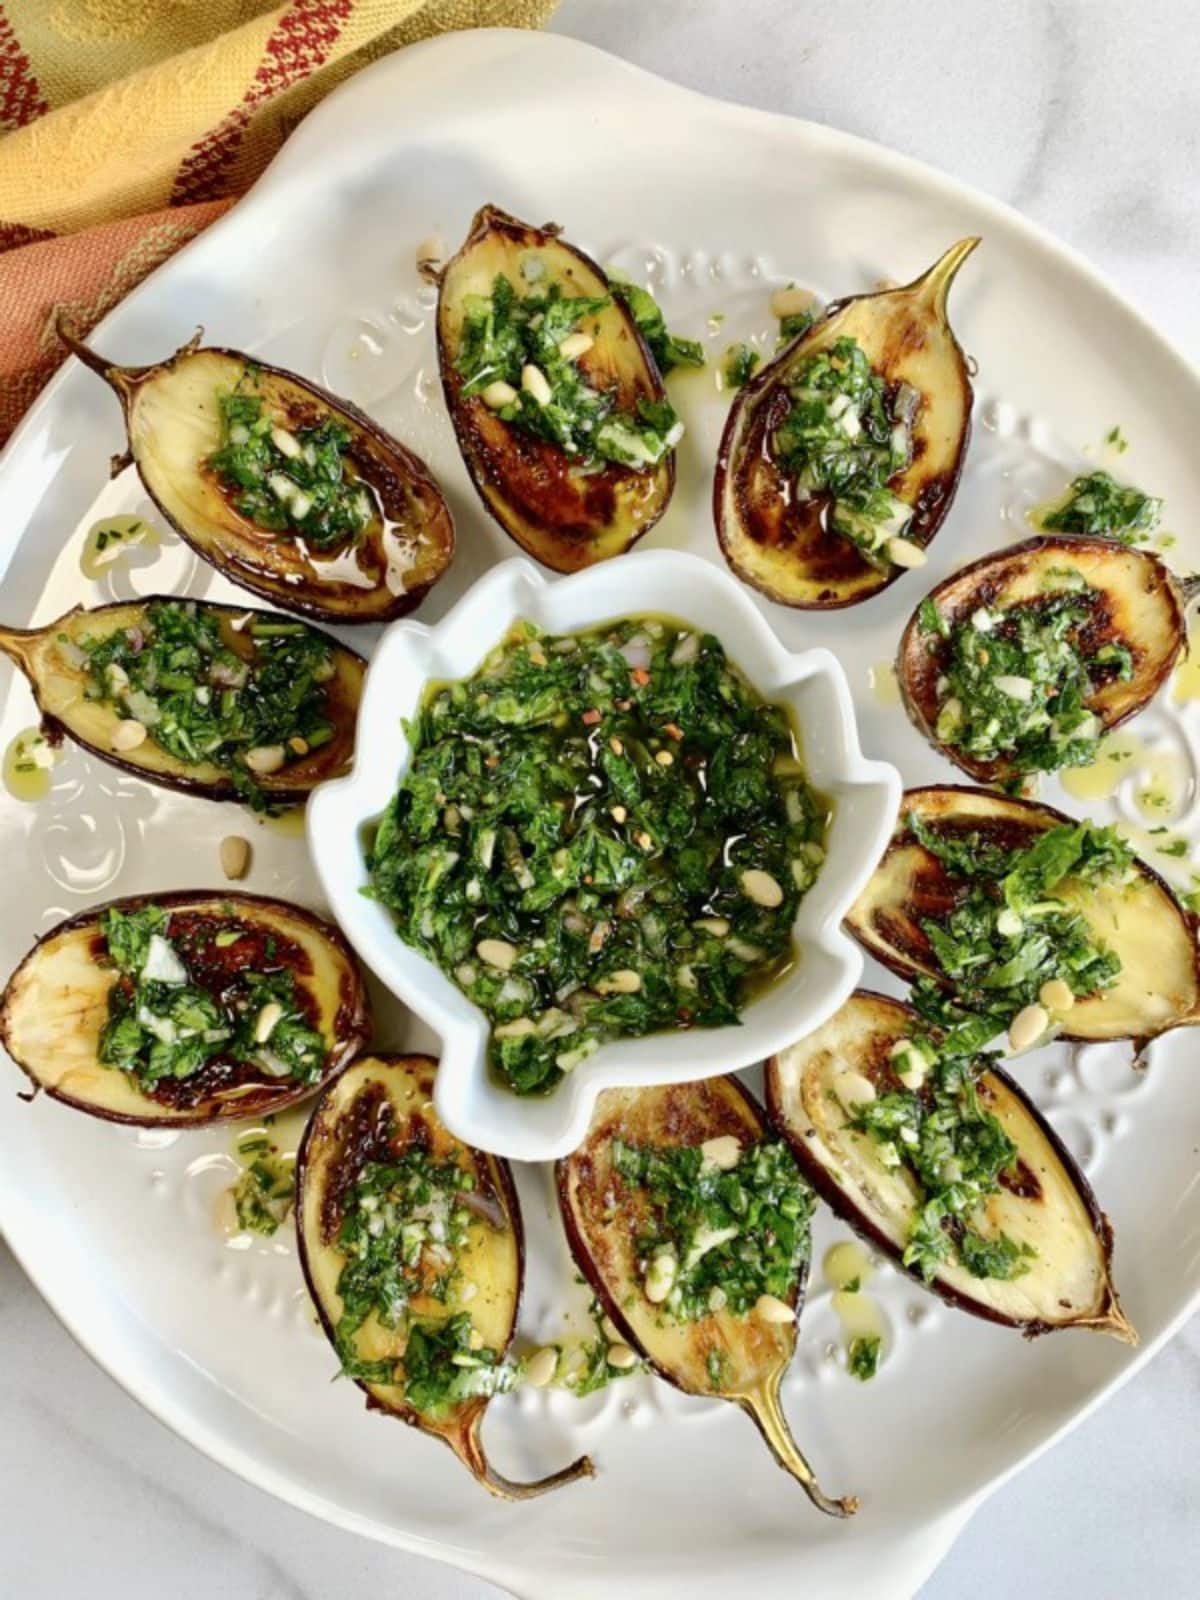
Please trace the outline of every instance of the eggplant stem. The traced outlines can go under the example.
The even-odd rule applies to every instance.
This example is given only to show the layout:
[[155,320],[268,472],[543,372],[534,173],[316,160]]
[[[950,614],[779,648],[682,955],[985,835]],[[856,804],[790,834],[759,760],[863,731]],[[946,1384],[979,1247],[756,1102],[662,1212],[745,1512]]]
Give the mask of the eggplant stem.
[[754,1421],[779,1465],[798,1481],[812,1503],[820,1510],[833,1517],[844,1518],[852,1515],[858,1510],[859,1502],[856,1496],[830,1497],[822,1491],[810,1466],[793,1437],[782,1408],[779,1389],[780,1378],[777,1374],[760,1388],[734,1397]]
[[113,375],[121,370],[115,367],[84,342],[67,316],[60,312],[55,321],[55,330],[62,343],[85,365],[113,387],[117,387]]
[[1107,1313],[1086,1325],[1093,1331],[1111,1336],[1132,1347],[1137,1346],[1139,1342],[1139,1336],[1136,1330],[1126,1317],[1114,1291],[1110,1290],[1112,1297],[1112,1303]]
[[584,1455],[560,1470],[532,1482],[514,1482],[495,1470],[484,1452],[476,1423],[461,1435],[442,1434],[450,1447],[481,1485],[497,1498],[508,1501],[522,1501],[531,1499],[580,1479],[594,1477],[595,1471],[591,1457]]
[[944,319],[949,290],[960,268],[981,241],[980,236],[968,236],[953,244],[934,265],[908,287],[927,300],[939,319]]
[[32,667],[32,652],[30,647],[41,637],[43,630],[32,630],[0,627],[0,653],[7,655],[23,673],[30,676]]

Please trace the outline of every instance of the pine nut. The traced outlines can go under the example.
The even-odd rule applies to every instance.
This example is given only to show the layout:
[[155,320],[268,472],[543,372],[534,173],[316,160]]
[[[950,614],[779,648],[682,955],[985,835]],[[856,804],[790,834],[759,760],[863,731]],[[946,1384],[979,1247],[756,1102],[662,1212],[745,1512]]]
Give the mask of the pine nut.
[[595,340],[588,334],[581,332],[576,332],[563,339],[558,346],[558,352],[566,360],[576,360],[592,348]]
[[1043,984],[1039,992],[1039,1001],[1051,1011],[1065,1011],[1074,1007],[1076,996],[1063,979],[1052,979]]
[[290,737],[287,744],[294,754],[302,756],[308,753],[309,749],[308,742],[301,736],[298,735]]
[[781,1325],[795,1322],[796,1316],[794,1309],[779,1297],[769,1294],[762,1294],[756,1301],[753,1309],[758,1318],[766,1323]]
[[730,924],[724,917],[708,917],[695,920],[694,926],[718,938],[725,938],[729,932]]
[[617,1370],[622,1371],[630,1370],[637,1364],[638,1358],[636,1352],[625,1343],[614,1343],[609,1346],[606,1353],[607,1364]]
[[845,1110],[852,1110],[858,1106],[872,1103],[877,1097],[875,1086],[866,1076],[855,1071],[844,1071],[837,1075],[833,1085],[834,1093]]
[[546,1346],[537,1350],[526,1362],[524,1373],[525,1382],[535,1388],[543,1388],[553,1380],[558,1367],[559,1353],[553,1346]]
[[1014,1018],[1009,1028],[1008,1037],[1010,1048],[1015,1052],[1021,1052],[1033,1045],[1045,1032],[1049,1025],[1050,1018],[1046,1008],[1040,1004],[1032,1004],[1023,1008]]
[[524,1017],[498,1025],[493,1031],[493,1037],[498,1039],[522,1037],[536,1032],[536,1026],[530,1018]]
[[254,1030],[254,1042],[258,1044],[265,1044],[269,1039],[275,1027],[283,1017],[283,1007],[279,1002],[271,1001],[263,1006],[256,1019]]
[[897,536],[887,540],[886,553],[894,565],[908,569],[918,568],[926,564],[928,558],[924,549],[911,540]]
[[515,402],[518,396],[518,392],[513,386],[502,380],[495,380],[484,388],[480,393],[480,397],[485,405],[490,409],[499,410]]
[[281,745],[273,745],[253,748],[246,752],[244,759],[247,767],[260,776],[268,776],[281,769],[285,761],[285,748]]
[[1002,674],[995,678],[994,683],[995,688],[1010,698],[1024,703],[1030,701],[1033,691],[1033,683],[1027,676]]
[[222,870],[227,879],[238,880],[245,877],[249,867],[251,852],[249,841],[241,836],[231,835],[222,839],[219,848],[219,857]]
[[627,819],[627,809],[622,805],[619,804],[612,807],[610,813],[613,820],[619,824],[623,824]]
[[483,1336],[478,1330],[473,1328],[469,1336],[469,1347],[473,1352],[483,1348],[484,1342]]
[[736,1166],[740,1158],[741,1148],[739,1140],[733,1135],[716,1136],[703,1142],[700,1147],[702,1158],[722,1170],[730,1170]]
[[522,389],[532,397],[539,406],[546,406],[552,398],[552,389],[544,373],[535,364],[527,364],[522,368],[521,379]]
[[506,941],[490,938],[485,938],[476,944],[476,953],[485,963],[501,971],[509,972],[517,958],[518,952],[516,947]]
[[770,874],[760,869],[749,869],[741,873],[740,882],[743,893],[753,902],[766,908],[774,908],[782,903],[784,896],[781,886]]
[[597,979],[594,984],[595,990],[601,994],[631,994],[639,992],[642,986],[642,980],[639,974],[631,969],[621,969]]
[[809,311],[814,304],[815,296],[808,290],[794,286],[790,286],[775,291],[771,296],[769,309],[772,316],[779,320]]
[[281,427],[276,427],[271,430],[270,439],[278,451],[288,459],[297,459],[301,453],[301,445],[292,433]]
[[601,1331],[609,1343],[623,1343],[623,1336],[609,1315],[604,1315],[601,1320]]
[[667,1299],[675,1283],[678,1267],[678,1263],[674,1255],[665,1252],[652,1259],[645,1276],[644,1291],[647,1299],[654,1304],[661,1304]]
[[657,752],[655,756],[655,760],[657,764],[663,767],[670,767],[674,762],[674,755],[669,750],[663,749]]
[[110,739],[111,748],[115,751],[128,752],[138,748],[147,738],[147,729],[143,723],[135,719],[125,719],[117,722]]

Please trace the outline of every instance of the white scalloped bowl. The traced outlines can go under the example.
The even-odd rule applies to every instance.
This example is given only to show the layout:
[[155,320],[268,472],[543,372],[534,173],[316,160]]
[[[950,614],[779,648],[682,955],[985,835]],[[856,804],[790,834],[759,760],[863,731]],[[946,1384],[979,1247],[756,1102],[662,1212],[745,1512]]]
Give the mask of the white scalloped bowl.
[[[370,663],[359,715],[353,773],[316,790],[307,807],[310,853],[335,916],[363,960],[442,1040],[435,1095],[437,1113],[454,1134],[476,1147],[520,1160],[551,1160],[574,1150],[586,1132],[596,1097],[604,1088],[693,1080],[746,1067],[810,1032],[834,1012],[858,982],[863,959],[840,923],[883,851],[897,812],[902,782],[894,767],[862,757],[851,697],[841,666],[825,648],[792,653],[782,647],[745,591],[716,567],[692,555],[652,550],[549,582],[526,559],[509,560],[484,575],[434,628],[404,620],[387,629]],[[547,1096],[517,1097],[487,1067],[488,1024],[483,1014],[433,963],[402,941],[386,908],[363,895],[368,879],[365,840],[405,774],[411,753],[401,720],[415,714],[428,681],[467,678],[515,621],[524,619],[551,633],[576,632],[629,614],[664,613],[719,636],[729,655],[763,696],[792,708],[810,781],[833,803],[826,857],[816,883],[800,904],[794,930],[798,959],[786,978],[749,1004],[738,1026],[670,1032],[606,1043]]]

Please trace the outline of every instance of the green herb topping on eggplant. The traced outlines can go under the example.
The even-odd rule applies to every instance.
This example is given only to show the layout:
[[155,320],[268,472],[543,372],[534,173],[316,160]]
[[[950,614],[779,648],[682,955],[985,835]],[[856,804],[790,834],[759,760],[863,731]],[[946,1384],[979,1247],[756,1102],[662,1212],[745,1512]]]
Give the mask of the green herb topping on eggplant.
[[861,990],[823,1027],[769,1062],[766,1084],[770,1117],[790,1143],[803,1172],[836,1213],[918,1280],[955,1306],[1033,1336],[1067,1327],[1089,1328],[1134,1344],[1136,1336],[1122,1312],[1110,1275],[1112,1232],[1084,1176],[1036,1109],[991,1055],[981,1054],[966,1040],[931,1029],[909,1005]]
[[832,306],[823,318],[808,326],[742,389],[726,423],[714,487],[714,513],[721,547],[736,575],[784,605],[829,609],[860,602],[889,584],[906,568],[919,566],[954,497],[969,435],[972,391],[965,359],[946,318],[946,303],[951,282],[978,239],[959,242],[924,276],[904,288],[855,297]]
[[1036,538],[973,563],[940,584],[920,605],[903,634],[896,668],[904,699],[915,726],[957,765],[982,782],[1008,783],[1030,774],[1093,763],[1103,734],[1141,710],[1169,675],[1185,644],[1184,605],[1187,592],[1154,555],[1095,538]]
[[201,602],[156,597],[86,610],[78,608],[39,630],[0,629],[0,647],[27,675],[43,718],[53,733],[64,732],[91,752],[152,782],[219,800],[241,799],[258,809],[303,801],[314,786],[346,771],[352,758],[357,711],[365,665],[360,657],[318,630],[281,615]]
[[1045,512],[1040,517],[1041,526],[1049,531],[1068,534],[1103,536],[1124,544],[1132,544],[1148,538],[1158,528],[1163,502],[1133,487],[1120,484],[1103,470],[1074,478],[1062,502]]
[[149,494],[172,527],[193,549],[232,581],[288,610],[343,623],[386,621],[411,611],[448,567],[454,551],[454,526],[442,493],[421,460],[350,404],[297,376],[237,352],[200,346],[199,336],[166,360],[141,369],[113,366],[83,344],[60,321],[59,334],[73,352],[108,383],[121,401],[131,455]]
[[951,1029],[969,1021],[977,1030],[976,1048],[1007,1027],[1013,1050],[1024,1049],[1055,1032],[1076,1040],[1150,1039],[1176,1026],[1195,1022],[1200,993],[1195,919],[1112,829],[1075,821],[1049,807],[972,788],[945,787],[909,790],[902,800],[900,821],[882,861],[847,919],[851,931],[869,952],[914,984],[913,1000],[926,1019]]
[[[683,433],[636,318],[650,322],[644,301],[632,315],[625,292],[616,292],[600,267],[559,238],[556,227],[534,228],[488,205],[477,214],[462,248],[439,275],[438,340],[443,385],[450,414],[470,475],[487,508],[518,544],[555,571],[572,571],[624,552],[658,520],[669,502],[674,482],[674,449]],[[654,323],[651,331],[660,345],[669,336]]]
[[489,1400],[515,1384],[520,1370],[509,1356],[522,1288],[524,1245],[518,1201],[507,1163],[454,1140],[433,1115],[431,1100],[436,1063],[428,1057],[370,1057],[361,1058],[331,1084],[314,1111],[299,1152],[297,1215],[302,1264],[309,1290],[344,1371],[365,1390],[370,1405],[444,1441],[481,1484],[500,1499],[525,1499],[592,1473],[587,1457],[534,1484],[511,1483],[490,1467],[479,1434]]
[[719,641],[654,618],[631,618],[589,633],[550,638],[521,623],[468,681],[431,688],[412,732],[412,763],[376,834],[371,859],[372,893],[395,913],[400,936],[441,966],[493,1023],[492,1062],[500,1077],[519,1093],[545,1092],[608,1039],[688,1026],[723,1026],[791,961],[795,914],[823,859],[824,808],[806,783],[786,712],[761,700],[726,658]]
[[0,1005],[0,1037],[15,1062],[53,1098],[101,1118],[141,1124],[205,1124],[277,1111],[310,1093],[359,1049],[369,1033],[369,1008],[363,979],[339,931],[306,911],[271,898],[194,891],[121,900],[65,921],[42,938],[12,975]]
[[735,1078],[716,1079],[641,1090],[613,1090],[602,1096],[586,1141],[557,1167],[558,1190],[567,1236],[576,1262],[621,1336],[662,1377],[687,1393],[722,1397],[736,1403],[753,1418],[780,1466],[796,1478],[815,1505],[832,1515],[845,1516],[857,1509],[855,1499],[831,1499],[822,1492],[788,1429],[780,1401],[780,1381],[794,1351],[798,1316],[809,1259],[812,1195],[780,1143],[769,1138],[760,1108]]

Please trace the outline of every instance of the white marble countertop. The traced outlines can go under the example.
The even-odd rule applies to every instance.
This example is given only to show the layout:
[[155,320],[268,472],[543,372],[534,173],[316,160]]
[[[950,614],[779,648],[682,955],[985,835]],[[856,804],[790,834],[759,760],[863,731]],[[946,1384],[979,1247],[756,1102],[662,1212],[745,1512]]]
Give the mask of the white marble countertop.
[[[920,157],[1009,202],[1083,251],[1193,360],[1200,349],[1200,303],[1193,274],[1200,255],[1200,130],[1194,104],[1200,25],[1186,0],[1011,0],[1003,7],[974,0],[925,0],[917,8],[854,0],[565,0],[556,27],[709,93],[819,120]],[[0,1503],[0,1593],[26,1600],[56,1600],[83,1587],[94,1600],[209,1600],[214,1593],[274,1600],[367,1594],[412,1595],[424,1600],[496,1600],[495,1587],[340,1533],[249,1488],[172,1437],[90,1363],[41,1302],[0,1245]],[[1193,1443],[1200,1410],[1200,1319],[1101,1411],[1000,1493],[979,1514],[923,1592],[924,1600],[990,1599],[1021,1590],[1044,1600],[1127,1596],[1152,1577],[1158,1595],[1193,1593],[1200,1562],[1200,1500]]]

